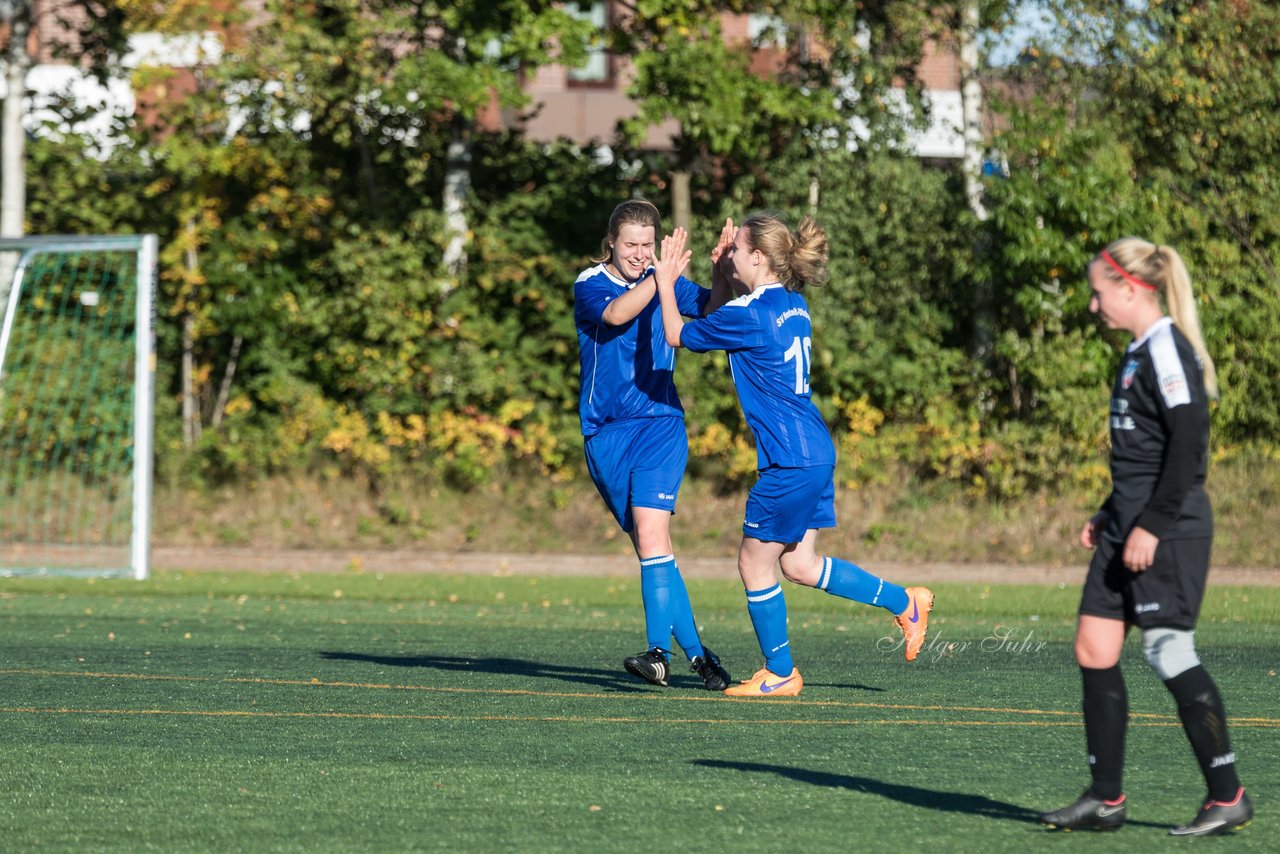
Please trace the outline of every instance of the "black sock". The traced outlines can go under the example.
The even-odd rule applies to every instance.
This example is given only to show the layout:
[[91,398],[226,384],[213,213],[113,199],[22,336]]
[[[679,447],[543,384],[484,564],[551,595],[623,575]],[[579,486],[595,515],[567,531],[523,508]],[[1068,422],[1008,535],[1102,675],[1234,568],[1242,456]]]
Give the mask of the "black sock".
[[1166,681],[1165,685],[1178,703],[1178,711],[1185,731],[1206,781],[1210,799],[1229,802],[1234,799],[1240,787],[1235,764],[1235,756],[1231,749],[1227,730],[1225,709],[1213,679],[1201,665],[1196,666]]
[[1094,796],[1107,800],[1115,800],[1121,796],[1128,711],[1127,695],[1124,681],[1119,665],[1108,668],[1100,669],[1081,667],[1083,687],[1083,708],[1086,738],[1092,782],[1090,789]]

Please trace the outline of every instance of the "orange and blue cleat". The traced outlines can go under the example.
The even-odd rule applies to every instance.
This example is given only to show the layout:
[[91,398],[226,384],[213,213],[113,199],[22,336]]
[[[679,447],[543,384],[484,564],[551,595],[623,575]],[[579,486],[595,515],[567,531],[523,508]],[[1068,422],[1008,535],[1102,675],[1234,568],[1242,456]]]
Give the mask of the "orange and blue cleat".
[[803,680],[798,669],[793,668],[789,676],[781,677],[766,668],[762,668],[749,679],[728,688],[724,692],[726,696],[743,697],[784,697],[798,695],[803,687]]
[[926,587],[910,587],[905,589],[908,595],[908,606],[900,615],[895,617],[895,622],[904,634],[905,658],[908,663],[916,658],[925,641],[929,613],[932,609],[934,598],[933,593]]

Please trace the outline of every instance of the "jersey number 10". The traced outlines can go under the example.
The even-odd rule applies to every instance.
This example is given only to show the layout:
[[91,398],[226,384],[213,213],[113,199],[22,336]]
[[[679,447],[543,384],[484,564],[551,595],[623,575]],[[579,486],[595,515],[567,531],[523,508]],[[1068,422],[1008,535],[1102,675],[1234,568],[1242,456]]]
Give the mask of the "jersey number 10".
[[796,336],[785,354],[785,358],[787,362],[795,361],[795,381],[794,390],[797,395],[806,394],[810,391],[809,382],[810,364],[811,338],[807,336],[802,339]]

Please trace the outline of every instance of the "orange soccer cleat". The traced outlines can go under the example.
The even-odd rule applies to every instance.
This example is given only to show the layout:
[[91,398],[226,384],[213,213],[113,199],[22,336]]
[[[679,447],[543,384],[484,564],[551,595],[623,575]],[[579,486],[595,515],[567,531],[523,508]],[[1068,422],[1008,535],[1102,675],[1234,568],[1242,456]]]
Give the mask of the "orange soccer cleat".
[[728,688],[724,691],[725,695],[739,697],[782,697],[798,695],[803,687],[803,680],[798,670],[793,668],[789,676],[781,677],[766,668],[762,668],[749,679]]
[[925,641],[928,622],[928,615],[932,608],[934,599],[933,593],[927,588],[921,587],[910,587],[906,589],[909,599],[906,610],[895,618],[895,622],[903,633],[905,645],[905,659],[909,662],[916,658]]

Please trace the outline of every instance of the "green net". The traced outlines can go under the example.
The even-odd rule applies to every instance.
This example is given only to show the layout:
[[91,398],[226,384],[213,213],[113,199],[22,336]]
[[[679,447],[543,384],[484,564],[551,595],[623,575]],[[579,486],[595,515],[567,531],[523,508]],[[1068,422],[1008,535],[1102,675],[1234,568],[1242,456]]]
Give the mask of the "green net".
[[[13,275],[0,362],[0,573],[38,572],[146,575],[136,562],[139,488],[149,497],[149,458],[142,468],[148,482],[139,484],[138,363],[140,334],[145,338],[144,358],[149,357],[151,332],[148,315],[139,330],[139,239],[76,239],[62,243],[48,239],[26,247]],[[153,282],[153,271],[144,271],[143,281]],[[146,398],[151,395],[148,364]],[[149,457],[150,441],[141,443]]]

